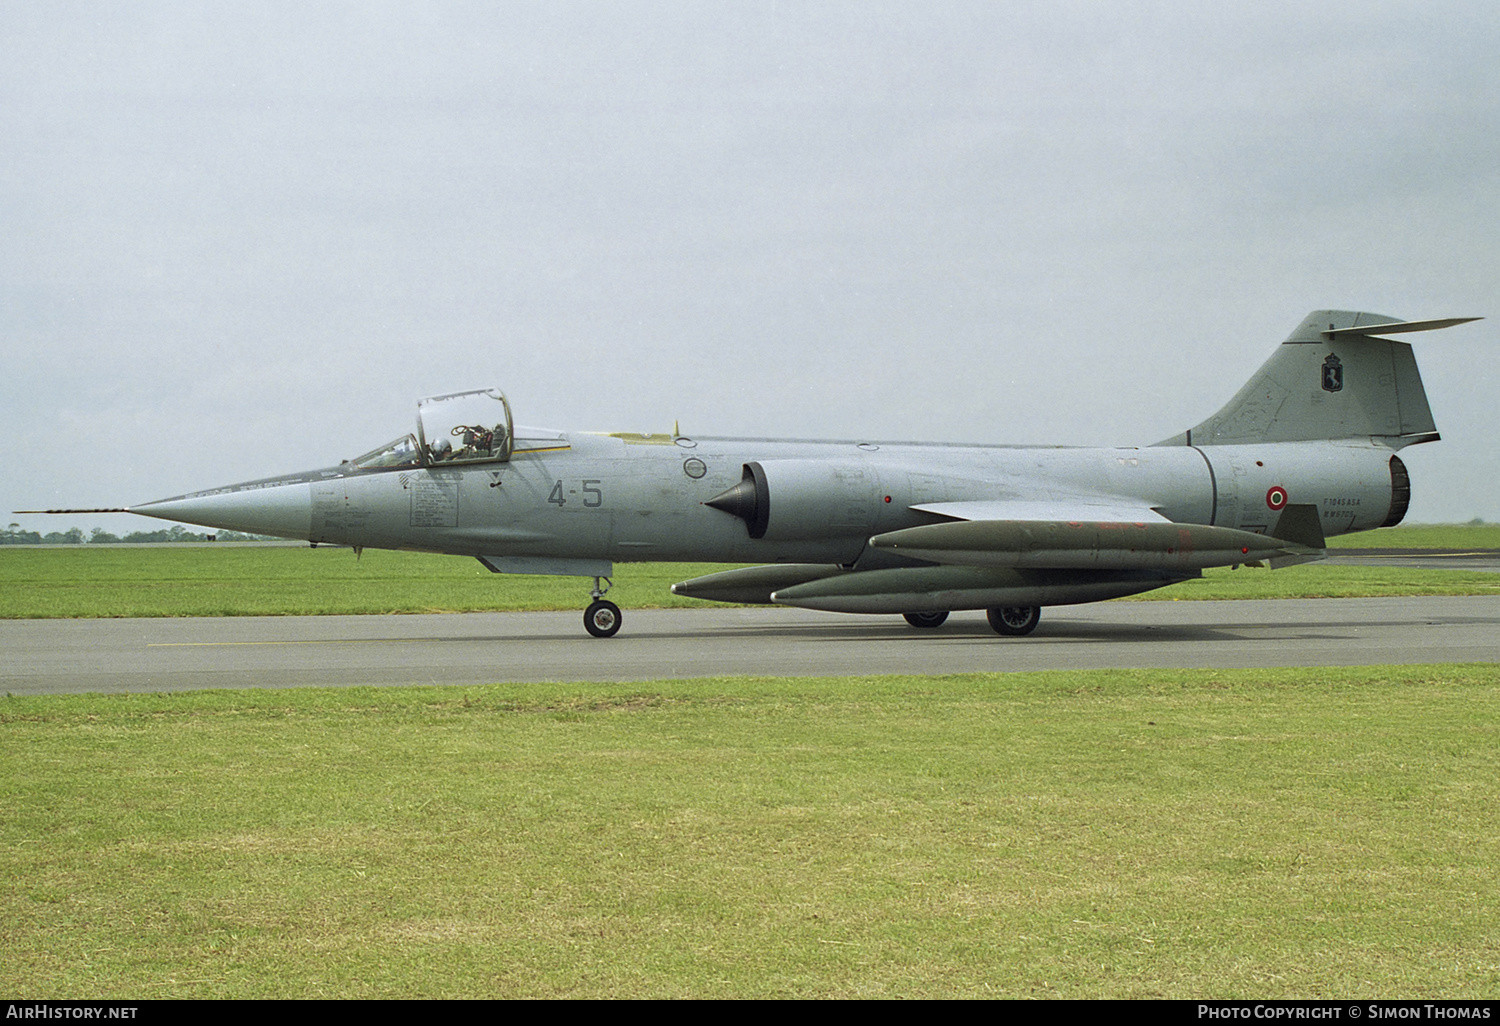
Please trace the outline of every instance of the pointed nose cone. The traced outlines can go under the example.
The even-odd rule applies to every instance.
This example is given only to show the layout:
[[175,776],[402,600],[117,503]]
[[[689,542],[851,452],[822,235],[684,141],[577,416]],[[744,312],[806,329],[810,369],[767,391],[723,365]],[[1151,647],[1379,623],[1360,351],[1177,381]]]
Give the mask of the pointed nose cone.
[[311,497],[309,484],[301,482],[267,486],[236,486],[147,503],[128,508],[130,512],[153,517],[221,529],[291,538],[308,539],[311,531]]

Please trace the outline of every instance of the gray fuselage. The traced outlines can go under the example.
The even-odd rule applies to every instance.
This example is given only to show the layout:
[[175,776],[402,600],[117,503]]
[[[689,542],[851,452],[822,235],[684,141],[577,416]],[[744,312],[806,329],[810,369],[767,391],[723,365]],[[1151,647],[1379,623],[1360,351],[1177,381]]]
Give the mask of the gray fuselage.
[[[352,465],[207,491],[138,507],[137,511],[217,527],[300,538],[313,542],[482,556],[628,561],[784,562],[857,563],[872,535],[940,522],[945,518],[912,506],[947,502],[1008,501],[1066,505],[1081,496],[1092,504],[1108,499],[1152,507],[1170,521],[1266,532],[1286,502],[1315,505],[1326,537],[1382,526],[1392,511],[1391,449],[1367,442],[1325,441],[1128,448],[1037,448],[573,434],[549,440],[546,448],[519,449],[504,463],[360,470]],[[736,483],[751,460],[766,470],[770,516],[763,537],[752,539],[743,520],[703,504]]]

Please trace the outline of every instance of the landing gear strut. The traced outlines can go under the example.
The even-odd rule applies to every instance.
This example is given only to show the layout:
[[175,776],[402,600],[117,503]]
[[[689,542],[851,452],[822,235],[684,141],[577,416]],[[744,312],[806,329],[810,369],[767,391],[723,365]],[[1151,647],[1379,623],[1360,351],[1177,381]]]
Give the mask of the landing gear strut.
[[1037,626],[1040,616],[1040,607],[1034,606],[994,607],[986,611],[988,622],[996,633],[1006,636],[1022,636],[1030,634]]
[[595,638],[608,638],[614,636],[620,629],[622,622],[622,613],[618,606],[601,598],[612,587],[612,582],[607,578],[594,577],[594,586],[590,594],[594,601],[587,608],[584,615],[585,630]]
[[922,629],[933,629],[939,627],[945,622],[949,615],[948,611],[929,611],[927,612],[912,612],[904,613],[903,617],[910,626]]

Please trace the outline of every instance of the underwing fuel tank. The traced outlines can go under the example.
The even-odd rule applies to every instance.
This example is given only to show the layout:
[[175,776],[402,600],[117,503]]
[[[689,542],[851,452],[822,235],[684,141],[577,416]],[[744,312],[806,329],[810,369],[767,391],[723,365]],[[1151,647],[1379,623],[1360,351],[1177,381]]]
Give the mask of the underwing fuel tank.
[[880,614],[905,613],[914,610],[957,610],[1086,603],[1142,593],[1199,576],[1197,571],[1131,570],[1109,571],[932,566],[888,569],[841,575],[777,590],[770,597],[775,604],[835,612]]
[[1315,553],[1311,547],[1236,529],[1189,524],[1056,521],[966,521],[923,526],[877,535],[869,541],[873,548],[912,558],[976,567],[1137,569],[1192,570]]
[[773,591],[838,575],[847,572],[837,564],[772,564],[724,571],[673,584],[671,590],[673,594],[699,599],[724,602],[756,604],[771,604]]

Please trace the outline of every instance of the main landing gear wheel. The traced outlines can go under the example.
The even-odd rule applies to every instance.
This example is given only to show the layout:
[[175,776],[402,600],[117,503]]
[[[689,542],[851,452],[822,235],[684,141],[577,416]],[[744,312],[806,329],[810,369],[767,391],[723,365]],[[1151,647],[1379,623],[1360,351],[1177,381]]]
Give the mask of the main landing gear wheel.
[[1034,606],[994,607],[986,611],[988,622],[996,633],[1006,636],[1022,636],[1030,634],[1037,626],[1040,616],[1040,607]]
[[903,617],[907,623],[916,628],[925,629],[933,629],[939,627],[945,622],[949,615],[948,611],[930,611],[926,612],[912,612],[904,613]]
[[588,633],[597,638],[608,638],[614,636],[620,629],[622,622],[622,615],[618,606],[611,602],[603,600],[596,600],[586,610],[584,616],[585,627]]

